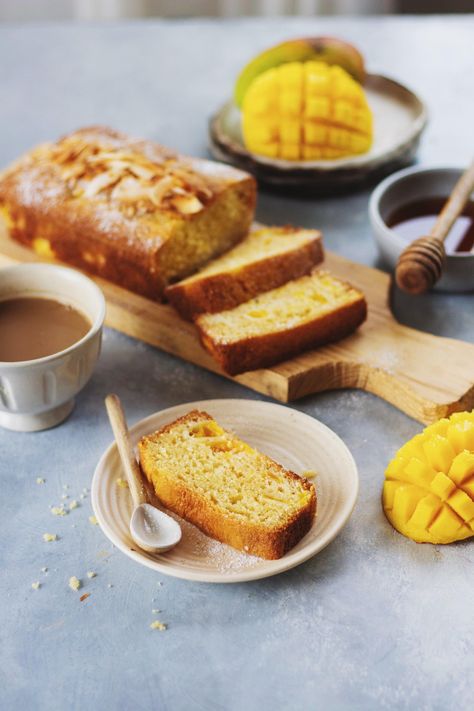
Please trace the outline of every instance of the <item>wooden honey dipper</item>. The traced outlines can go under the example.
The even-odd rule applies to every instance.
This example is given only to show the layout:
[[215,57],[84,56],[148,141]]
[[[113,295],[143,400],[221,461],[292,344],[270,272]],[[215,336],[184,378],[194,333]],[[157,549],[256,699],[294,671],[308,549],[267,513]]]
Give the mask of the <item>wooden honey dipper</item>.
[[446,260],[444,242],[456,220],[462,212],[474,188],[474,161],[457,182],[431,230],[430,235],[421,237],[412,242],[400,255],[396,268],[395,275],[398,286],[404,291],[411,294],[421,294],[432,288],[441,276]]

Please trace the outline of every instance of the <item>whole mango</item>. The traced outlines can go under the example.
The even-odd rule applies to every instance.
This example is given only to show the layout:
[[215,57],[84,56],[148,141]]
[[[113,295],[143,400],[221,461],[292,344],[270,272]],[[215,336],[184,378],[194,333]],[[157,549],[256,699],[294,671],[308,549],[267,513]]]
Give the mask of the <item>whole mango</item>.
[[445,418],[426,428],[403,446],[387,467],[382,500],[384,511],[391,524],[402,534],[416,541],[444,544],[474,536],[474,411],[453,414],[449,419]]
[[261,73],[252,81],[245,94],[242,105],[242,127],[244,143],[249,151],[265,156],[297,161],[305,160],[335,159],[345,156],[363,153],[369,150],[372,140],[372,115],[362,87],[343,68],[316,61],[286,63]]

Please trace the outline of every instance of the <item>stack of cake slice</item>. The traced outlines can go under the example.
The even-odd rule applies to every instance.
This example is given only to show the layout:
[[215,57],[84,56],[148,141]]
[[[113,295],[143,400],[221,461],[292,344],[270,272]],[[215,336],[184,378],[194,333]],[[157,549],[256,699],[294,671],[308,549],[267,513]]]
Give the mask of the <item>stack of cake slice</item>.
[[233,375],[250,370],[269,366],[311,348],[341,339],[356,329],[366,319],[367,307],[364,295],[358,290],[328,273],[314,268],[323,260],[322,235],[317,231],[285,227],[262,229],[252,232],[238,245],[222,256],[212,261],[198,273],[167,288],[166,295],[183,317],[195,321],[203,344],[226,372]]

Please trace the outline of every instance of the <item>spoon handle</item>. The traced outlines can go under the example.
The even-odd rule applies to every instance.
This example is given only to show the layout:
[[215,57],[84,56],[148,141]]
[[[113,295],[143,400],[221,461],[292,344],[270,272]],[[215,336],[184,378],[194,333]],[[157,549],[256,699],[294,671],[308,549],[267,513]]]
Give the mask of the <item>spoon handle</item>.
[[141,473],[130,442],[129,433],[123,409],[119,397],[114,394],[109,394],[105,400],[106,407],[110,422],[115,438],[120,457],[126,476],[134,505],[138,506],[143,503],[147,503],[148,499],[143,483]]
[[455,186],[448,200],[445,204],[436,221],[431,231],[431,236],[444,242],[454,223],[462,212],[474,189],[474,160],[469,167],[463,174]]

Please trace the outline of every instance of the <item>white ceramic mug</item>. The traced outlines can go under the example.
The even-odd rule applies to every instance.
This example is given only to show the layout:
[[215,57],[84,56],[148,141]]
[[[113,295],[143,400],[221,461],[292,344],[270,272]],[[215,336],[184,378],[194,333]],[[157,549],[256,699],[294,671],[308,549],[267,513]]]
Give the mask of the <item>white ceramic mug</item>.
[[14,266],[0,270],[0,301],[18,297],[32,297],[37,296],[51,298],[74,307],[88,317],[91,327],[84,337],[69,347],[57,353],[32,360],[13,362],[0,361],[0,426],[19,431],[36,431],[55,426],[64,420],[70,413],[74,405],[74,397],[84,386],[91,376],[100,351],[103,324],[105,316],[105,299],[99,287],[90,279],[78,271],[64,267],[44,263],[33,263]]

